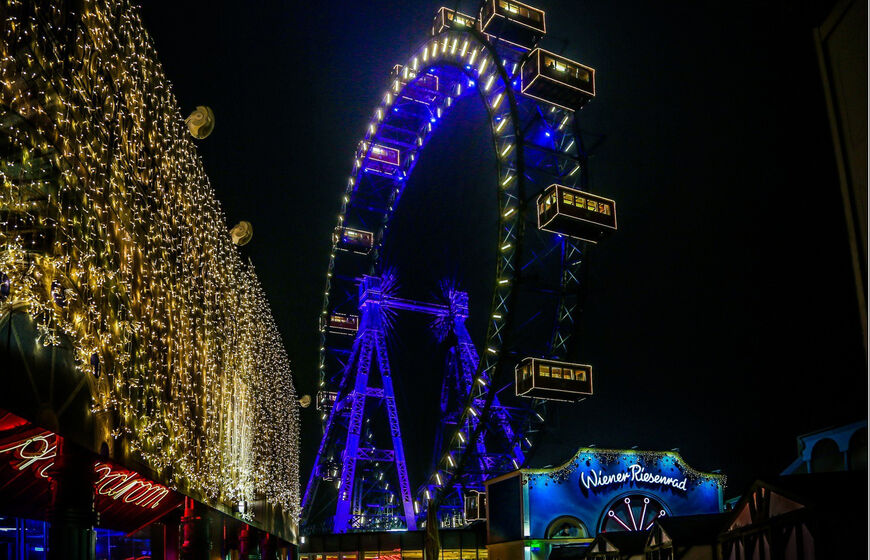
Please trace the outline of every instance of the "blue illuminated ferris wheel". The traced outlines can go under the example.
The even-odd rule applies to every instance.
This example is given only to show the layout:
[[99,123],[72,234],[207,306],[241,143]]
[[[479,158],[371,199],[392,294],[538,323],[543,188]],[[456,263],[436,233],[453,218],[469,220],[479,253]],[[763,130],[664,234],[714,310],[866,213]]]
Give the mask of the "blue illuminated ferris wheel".
[[[596,242],[617,227],[614,201],[581,190],[586,160],[574,114],[595,95],[595,70],[536,46],[546,32],[545,12],[512,0],[485,0],[475,18],[447,8],[438,9],[431,33],[404,65],[394,67],[389,84],[356,149],[333,238],[320,321],[320,391],[316,402],[325,428],[303,500],[303,530],[339,532],[418,528],[432,506],[442,526],[460,526],[480,515],[476,503],[484,481],[524,465],[545,418],[547,400],[575,401],[593,392],[590,366],[566,362],[579,310],[580,270],[586,242]],[[404,188],[432,133],[461,97],[479,95],[487,112],[497,164],[498,242],[493,249],[497,257],[485,339],[474,344],[465,325],[471,303],[467,294],[446,286],[438,301],[424,302],[401,298],[395,277],[379,259]],[[409,479],[402,435],[412,427],[399,425],[388,344],[396,315],[406,312],[429,315],[434,335],[448,347],[444,363],[435,461],[431,473],[417,485]]]

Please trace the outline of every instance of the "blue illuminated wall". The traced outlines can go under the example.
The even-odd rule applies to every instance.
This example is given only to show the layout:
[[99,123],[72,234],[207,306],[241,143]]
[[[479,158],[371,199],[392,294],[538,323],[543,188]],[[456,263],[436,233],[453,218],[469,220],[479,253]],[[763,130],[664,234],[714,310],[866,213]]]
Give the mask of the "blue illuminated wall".
[[[554,521],[567,518],[578,520],[586,530],[586,537],[591,538],[601,531],[646,529],[658,515],[674,516],[721,512],[725,476],[693,470],[676,452],[656,452],[629,450],[606,450],[581,448],[573,458],[559,467],[537,470],[525,469],[513,475],[522,477],[523,499],[522,509],[523,537],[527,539],[548,539],[552,537]],[[497,491],[497,484],[489,484],[489,491]],[[497,501],[499,496],[491,495],[489,499]]]

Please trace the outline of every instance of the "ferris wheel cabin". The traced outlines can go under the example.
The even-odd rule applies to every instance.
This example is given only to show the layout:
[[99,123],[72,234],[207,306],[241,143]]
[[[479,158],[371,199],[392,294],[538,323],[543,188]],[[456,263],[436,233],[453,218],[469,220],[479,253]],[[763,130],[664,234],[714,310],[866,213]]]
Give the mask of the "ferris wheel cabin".
[[429,92],[439,92],[439,79],[437,75],[426,72],[419,76],[416,71],[409,67],[398,64],[393,67],[391,74],[391,78],[394,90],[397,94],[401,86],[411,83],[416,88]]
[[319,391],[316,395],[316,410],[324,412],[328,412],[332,409],[337,398],[337,392],[333,391]]
[[[380,144],[373,144],[370,151],[368,153],[363,167],[364,171],[373,173],[384,176],[391,177],[396,175],[400,172],[401,158],[401,150]],[[363,153],[368,149],[368,143],[363,141],[362,146]]]
[[615,201],[565,186],[554,184],[543,191],[537,200],[538,229],[595,243],[599,241],[617,229]]
[[516,395],[524,397],[572,402],[593,394],[591,366],[529,357],[524,359],[516,366],[515,377]]
[[446,7],[441,7],[436,14],[433,24],[432,33],[433,36],[447,29],[467,29],[475,27],[475,18],[470,16]]
[[468,522],[486,519],[486,491],[481,492],[476,490],[470,490],[464,497],[464,510],[465,520]]
[[338,481],[341,471],[341,464],[333,459],[316,466],[318,474],[324,481]]
[[322,318],[322,327],[330,333],[346,335],[354,335],[359,329],[360,317],[357,315],[338,313],[333,313]]
[[533,48],[546,32],[545,13],[544,11],[514,0],[487,0],[480,9],[480,29],[486,34],[527,50]]
[[523,63],[521,74],[521,90],[524,95],[573,111],[578,110],[595,96],[594,69],[536,47]]
[[366,231],[339,226],[334,229],[333,240],[337,249],[362,254],[367,254],[373,249],[374,239],[373,233]]

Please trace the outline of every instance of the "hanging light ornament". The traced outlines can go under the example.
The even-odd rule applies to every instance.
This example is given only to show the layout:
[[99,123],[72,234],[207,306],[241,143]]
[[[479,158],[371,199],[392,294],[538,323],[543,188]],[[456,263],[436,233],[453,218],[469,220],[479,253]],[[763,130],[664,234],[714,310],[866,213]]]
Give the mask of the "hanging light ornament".
[[235,245],[240,246],[246,245],[252,238],[253,233],[252,224],[247,221],[241,221],[230,230],[232,240]]
[[213,112],[211,108],[207,106],[197,106],[195,110],[189,115],[185,121],[192,136],[197,139],[204,139],[210,135],[214,128],[215,120]]

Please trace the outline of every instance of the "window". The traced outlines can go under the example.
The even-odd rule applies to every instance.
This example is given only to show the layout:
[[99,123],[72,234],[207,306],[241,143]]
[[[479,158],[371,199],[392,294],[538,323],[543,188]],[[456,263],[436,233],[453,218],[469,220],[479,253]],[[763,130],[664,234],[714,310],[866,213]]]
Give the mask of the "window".
[[591,200],[587,200],[587,210],[595,212],[597,208],[597,204],[593,201]]
[[505,0],[499,0],[499,7],[507,13],[531,20],[535,22],[541,22],[543,12],[534,9],[509,2]]
[[573,370],[569,368],[564,368],[563,373],[563,377],[564,379],[573,380],[575,379]]
[[581,80],[588,83],[590,77],[589,72],[574,66],[548,56],[544,56],[544,66],[546,69],[561,73],[567,77]]
[[599,212],[605,215],[611,215],[611,209],[609,204],[603,203],[599,203]]
[[572,194],[567,192],[563,192],[563,203],[569,205],[573,205],[574,201],[574,198]]
[[550,368],[551,367],[542,365],[540,366],[539,367],[539,375],[543,377],[550,377]]
[[561,379],[562,377],[562,368],[558,367],[553,367],[552,370],[552,377]]
[[832,472],[845,470],[845,458],[843,453],[836,442],[828,437],[820,440],[814,444],[811,453],[811,460],[810,464],[812,472]]
[[461,26],[466,26],[468,23],[467,18],[461,15],[457,14],[455,16],[453,12],[447,12],[447,16],[448,20],[452,21]]
[[586,205],[586,199],[582,197],[576,195],[575,200],[575,204],[580,208],[584,208]]
[[585,382],[586,380],[586,371],[584,370],[578,370],[580,369],[576,370],[576,380],[578,381]]
[[523,366],[522,371],[522,375],[523,379],[528,379],[530,376],[530,370],[529,366]]

